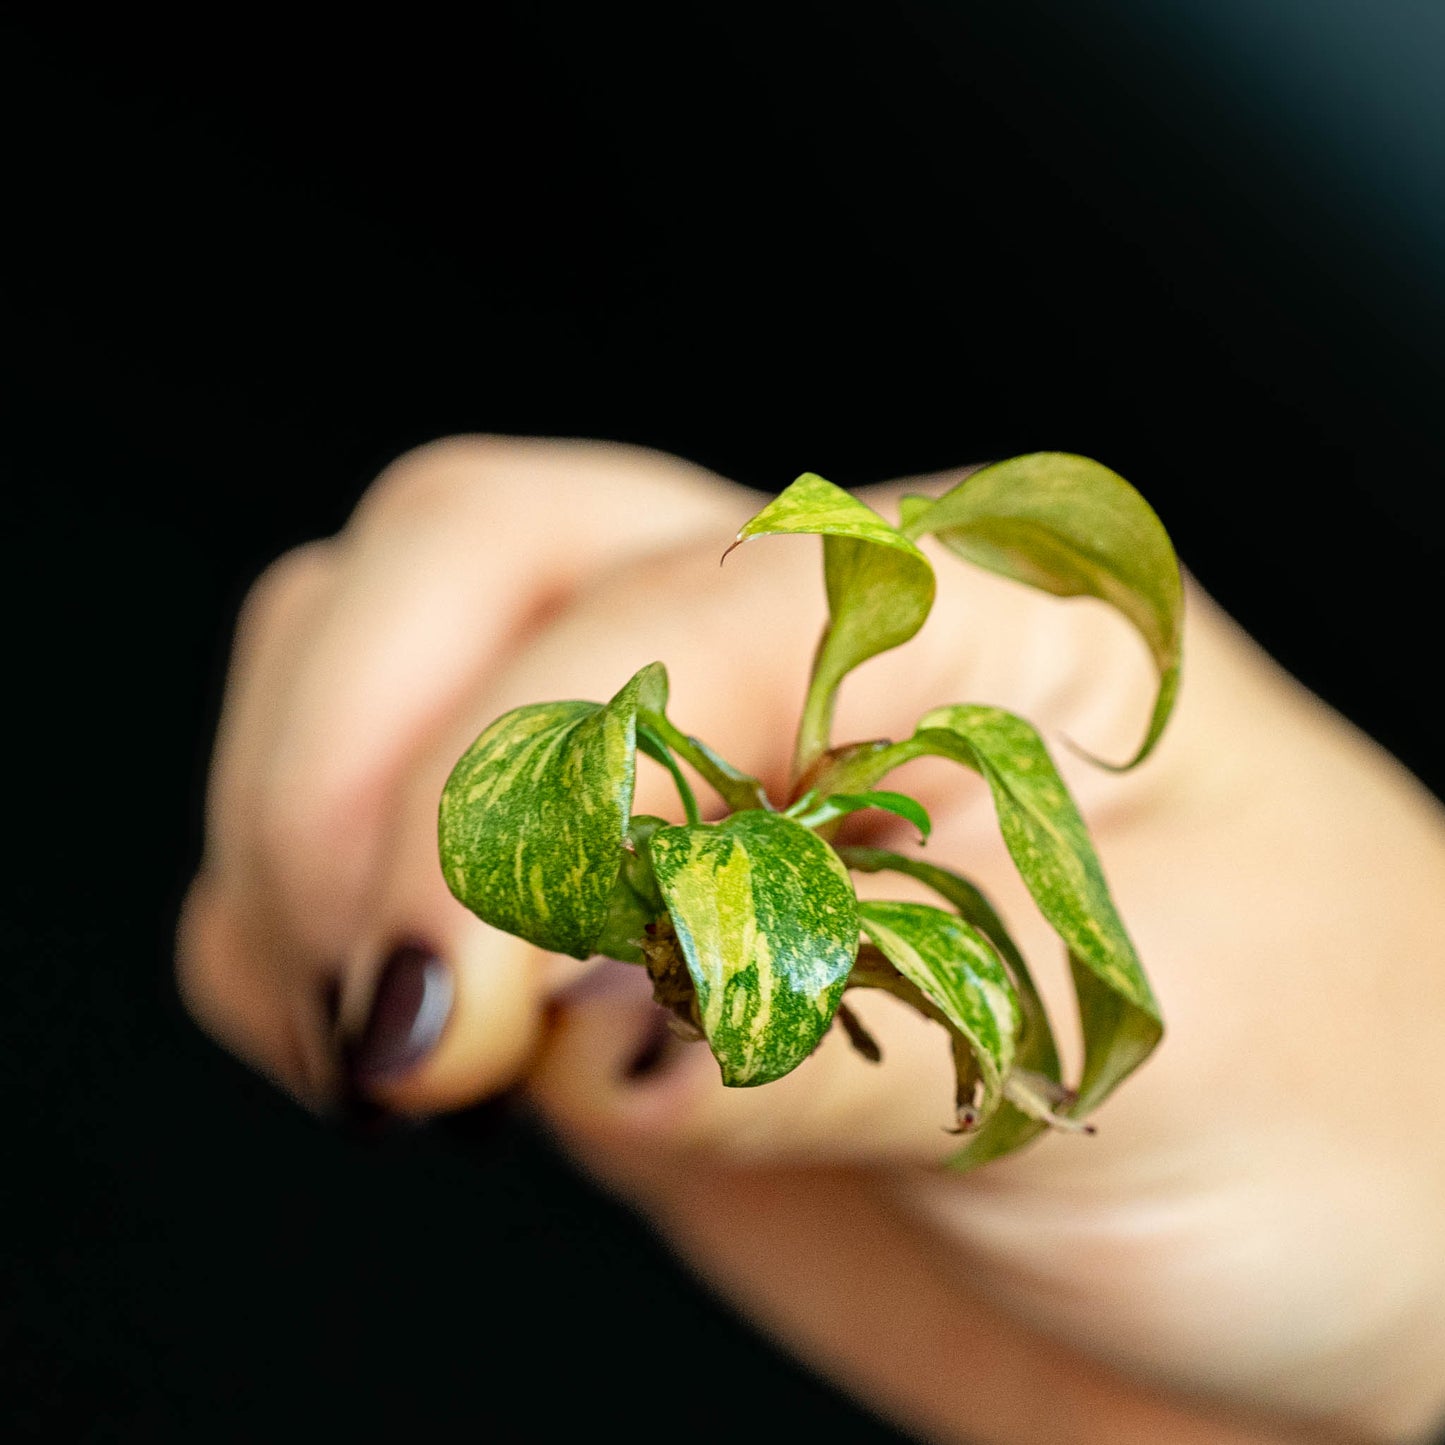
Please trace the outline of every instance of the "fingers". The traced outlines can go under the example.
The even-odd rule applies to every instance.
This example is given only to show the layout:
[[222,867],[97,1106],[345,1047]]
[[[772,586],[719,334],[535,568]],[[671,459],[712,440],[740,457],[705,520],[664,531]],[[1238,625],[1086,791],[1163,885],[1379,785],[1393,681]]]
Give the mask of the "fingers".
[[244,916],[234,908],[211,876],[204,873],[193,882],[182,907],[176,939],[177,983],[182,1000],[197,1021],[215,1040],[305,1106],[318,1108],[335,1093],[335,1064],[327,1047],[329,1028],[324,991],[278,940],[247,928]]
[[[736,658],[734,631],[756,634],[786,606],[797,576],[774,571],[765,587],[744,568],[718,578],[719,539],[714,535],[703,543],[652,557],[642,573],[613,576],[593,586],[474,693],[413,761],[390,827],[373,908],[368,912],[343,977],[340,1029],[350,1035],[362,1027],[376,993],[381,961],[397,938],[426,937],[450,961],[473,960],[478,983],[470,998],[461,988],[439,1050],[402,1077],[374,1082],[370,1093],[392,1109],[426,1113],[466,1103],[521,1066],[539,1036],[542,1010],[555,988],[585,972],[586,965],[539,953],[473,919],[449,894],[437,863],[437,805],[443,786],[457,759],[492,718],[522,703],[568,698],[606,700],[647,661],[674,658],[671,716],[687,731],[701,718],[717,725],[696,728],[739,765],[783,781],[776,739],[788,737],[791,701],[778,679],[806,661],[818,617],[796,630],[774,627],[773,647],[743,676]],[[682,821],[678,797],[666,772],[646,758],[638,760],[633,810]],[[508,1032],[481,986],[504,968],[528,980],[523,1001],[505,1000],[524,1023]],[[498,1058],[501,1037],[509,1042],[505,1066]]]
[[[663,457],[622,448],[488,440],[443,443],[406,458],[380,480],[339,539],[285,558],[260,585],[243,622],[212,787],[207,862],[181,961],[187,999],[231,1046],[315,1097],[337,1088],[342,1048],[368,1091],[399,1110],[422,1111],[462,1104],[512,1075],[530,1053],[547,991],[577,972],[477,923],[445,891],[436,862],[436,803],[451,766],[488,721],[517,705],[568,696],[605,700],[643,663],[662,659],[672,675],[672,716],[782,794],[795,724],[824,610],[814,545],[773,540],[739,550],[720,571],[716,559],[758,499]],[[947,563],[940,571],[942,621],[912,649],[870,663],[868,687],[845,686],[838,713],[841,736],[901,735],[928,705],[965,696],[965,678],[998,679],[990,700],[1012,702],[1007,682],[1050,672],[1028,661],[1039,599]],[[745,1132],[753,1110],[819,1147],[899,1148],[932,1158],[950,1147],[933,1100],[946,1097],[937,1030],[880,999],[861,1006],[897,1060],[918,1059],[918,1087],[910,1064],[885,1070],[899,1107],[877,1103],[878,1072],[832,1040],[814,1063],[831,1081],[820,1097],[855,1100],[868,1125],[833,1105],[819,1110],[801,1083],[724,1097]],[[642,762],[635,810],[678,815],[664,776]],[[988,597],[989,627],[959,626],[986,591],[1003,585],[1004,597]],[[796,1092],[798,1118],[779,1107]],[[977,801],[959,817],[987,816]]]
[[[723,544],[747,516],[743,510],[702,540],[598,579],[479,685],[409,763],[403,796],[393,811],[373,902],[343,976],[341,1028],[349,1037],[362,1027],[376,992],[383,959],[398,938],[431,938],[441,950],[449,938],[477,935],[480,949],[517,948],[470,919],[448,894],[436,863],[436,802],[457,759],[490,719],[518,705],[560,698],[607,699],[641,666],[657,659],[667,663],[671,686],[670,716],[684,731],[699,733],[737,765],[757,775],[780,797],[787,788],[792,736],[824,611],[815,550],[805,546],[743,549],[718,566]],[[899,1127],[900,1112],[877,1101],[878,1074],[843,1048],[829,1048],[827,1056],[873,1123],[858,1135],[857,1149],[915,1149],[936,1158],[951,1147],[947,1046],[940,1032],[884,1000],[868,1000],[862,1012],[882,1015],[878,1028],[899,1060],[916,1055],[932,1084],[909,1098],[926,1097],[930,1104],[913,1112],[913,1133]],[[599,1048],[582,1047],[572,1009],[564,1009],[548,1056],[570,1060],[557,1074],[568,1096],[592,1112],[607,1094],[593,1064],[618,1038],[607,1019],[589,1014],[585,1027]],[[441,1052],[400,1079],[373,1086],[373,1094],[392,1107],[421,1112],[463,1103],[459,1085],[442,1077]],[[896,674],[867,722],[874,730],[904,729],[925,705],[932,674],[916,669]],[[769,1139],[807,1139],[810,1133],[766,1091],[724,1091],[722,1108],[755,1113]],[[634,809],[681,821],[676,795],[661,768],[639,759]],[[530,1021],[535,1030],[546,994],[582,970],[572,963],[531,957]],[[493,1027],[482,1013],[465,1025],[460,997],[449,1033],[459,1081],[465,1077],[463,1038],[482,1048]],[[837,1107],[818,1108],[810,1128],[818,1147],[837,1147]],[[784,1081],[806,1111],[813,1110],[814,1090]],[[951,673],[958,661],[944,648],[936,664]],[[900,1096],[910,1072],[901,1065],[892,1078]]]
[[[343,1077],[337,1047],[344,1045],[370,1084],[383,1091],[420,1049],[429,1057],[424,1106],[444,1107],[486,1091],[516,1068],[536,1023],[538,962],[533,951],[480,925],[436,887],[435,808],[439,782],[424,760],[458,753],[501,708],[486,703],[490,679],[590,582],[704,527],[726,539],[750,510],[746,494],[686,464],[632,448],[463,438],[422,449],[388,469],[339,538],[288,554],[257,584],[241,618],[209,793],[206,860],[186,907],[178,944],[180,987],[190,1007],[223,1042],[314,1105],[335,1096]],[[369,1027],[373,1001],[390,1026],[380,1033]]]
[[[436,860],[436,804],[450,769],[481,728],[512,706],[562,698],[608,699],[641,665],[661,659],[672,676],[672,719],[781,792],[823,606],[815,545],[772,540],[739,550],[719,573],[717,554],[757,501],[678,465],[624,451],[490,442],[438,448],[395,471],[336,542],[290,557],[269,575],[246,614],[218,756],[206,869],[189,898],[178,943],[183,992],[198,1016],[231,1047],[310,1103],[332,1098],[343,1080],[396,1111],[425,1113],[466,1103],[524,1072],[560,1134],[620,1189],[667,1216],[681,1244],[748,1278],[735,1292],[828,1361],[852,1359],[812,1331],[829,1311],[844,1319],[851,1270],[888,1258],[881,1224],[850,1234],[817,1188],[773,1217],[730,1201],[729,1233],[773,1232],[805,1251],[789,1220],[814,1221],[859,1254],[829,1256],[830,1288],[792,1320],[783,1261],[717,1236],[717,1208],[739,1166],[891,1164],[933,1165],[951,1153],[952,1073],[943,1031],[885,996],[848,996],[885,1058],[872,1066],[835,1030],[796,1072],[764,1089],[724,1090],[705,1047],[661,1044],[642,971],[552,960],[472,919],[446,892]],[[1438,926],[1426,907],[1445,858],[1438,815],[1370,760],[1203,608],[1195,607],[1179,714],[1147,769],[1118,780],[1060,751],[1060,766],[1091,819],[1116,894],[1154,977],[1172,1032],[1163,1057],[1120,1092],[1098,1141],[1050,1140],[990,1169],[995,1208],[962,1181],[955,1242],[986,1261],[991,1223],[1017,1224],[1015,1198],[1037,1187],[1065,1221],[1085,1202],[1116,1224],[1120,1198],[1183,1200],[1188,1218],[1214,1219],[1221,1170],[1251,1203],[1266,1189],[1283,1209],[1270,1252],[1287,1249],[1306,1208],[1366,1239],[1398,1239],[1404,1198],[1417,1258],[1438,1235],[1438,1171],[1422,1187],[1407,1108],[1380,1118],[1378,1098],[1428,1098],[1429,1030],[1439,1015]],[[941,559],[936,617],[914,645],[878,659],[844,687],[837,713],[840,738],[906,734],[924,709],[950,700],[1002,704],[1104,756],[1131,752],[1153,697],[1149,666],[1132,634],[1096,607],[1068,607]],[[945,764],[921,760],[897,780],[934,813],[933,854],[979,880],[1014,928],[1056,1022],[1070,1014],[1068,971],[1003,852],[984,787]],[[1086,1334],[1103,1295],[1083,1291],[1067,1228],[1026,1241],[1004,1228],[992,1261],[1026,1302],[1062,1302],[1044,1326]],[[1380,1164],[1369,1177],[1405,1180],[1332,1216],[1327,1206],[1342,1132]],[[640,761],[636,810],[680,815],[662,771]],[[1339,1064],[1364,1039],[1375,1085],[1339,1098]],[[1391,881],[1390,907],[1357,903],[1361,855]],[[1234,1279],[1184,1234],[1170,1248],[1206,1276]],[[1197,1290],[1191,1279],[1176,1332],[1150,1327],[1149,1340],[1191,1340]],[[873,896],[923,897],[911,884],[866,880]],[[1301,1251],[1297,1273],[1308,1284],[1326,1248]],[[565,985],[551,1031],[541,1028],[549,997]],[[1278,1399],[1278,1359],[1256,1352]],[[1329,1325],[1349,1309],[1310,1310]],[[1223,1266],[1239,1232],[1219,1237]],[[1279,1139],[1310,1156],[1300,1169]],[[1272,1048],[1287,1017],[1290,1048]]]
[[376,868],[386,820],[414,759],[500,665],[589,579],[689,532],[707,518],[737,513],[721,483],[647,453],[620,448],[460,439],[410,453],[379,479],[331,550],[331,584],[303,619],[294,597],[301,560],[284,560],[253,609],[256,658],[238,658],[237,723],[223,734],[211,811],[214,865],[248,908],[262,907],[312,955],[323,956],[351,940]]
[[240,614],[208,791],[206,859],[182,906],[176,941],[177,982],[182,999],[201,1025],[219,1042],[299,1100],[314,1106],[334,1090],[334,1064],[326,1046],[328,1009],[325,978],[309,967],[299,946],[277,929],[273,909],[241,905],[239,854],[249,829],[257,825],[268,752],[285,716],[285,700],[301,660],[308,629],[334,585],[336,566],[333,547],[319,542],[290,552],[273,564],[252,589]]
[[721,1086],[718,1066],[704,1043],[683,1042],[669,1032],[641,969],[608,964],[564,996],[531,1077],[531,1091],[550,1120],[574,1146],[609,1152],[661,1151],[746,1165],[765,1163],[940,1163],[960,1147],[952,1127],[954,1083],[950,1047],[945,1031],[887,996],[851,991],[846,1000],[881,1048],[883,1063],[873,1064],[856,1051],[839,1028],[832,1028],[816,1052],[793,1072],[763,1088],[731,1089]]

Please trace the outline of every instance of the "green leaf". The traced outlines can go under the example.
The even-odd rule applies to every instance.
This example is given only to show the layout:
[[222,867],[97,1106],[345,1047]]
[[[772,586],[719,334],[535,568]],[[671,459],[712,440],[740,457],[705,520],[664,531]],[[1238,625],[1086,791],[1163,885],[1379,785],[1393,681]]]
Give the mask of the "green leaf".
[[807,793],[785,813],[812,829],[854,812],[872,808],[893,813],[911,823],[919,830],[921,841],[929,836],[932,826],[928,813],[916,799],[901,793],[886,791],[871,791],[857,794],[832,794],[821,798],[814,792]]
[[926,619],[934,598],[935,580],[930,563],[913,542],[849,493],[813,473],[803,474],[740,530],[738,543],[762,535],[817,534],[824,536],[825,580],[830,617],[816,656],[800,729],[795,767],[799,775],[828,748],[835,697],[843,677],[862,662],[913,638]]
[[924,514],[935,505],[936,499],[929,497],[911,494],[902,496],[899,500],[899,530],[913,539],[925,534],[927,529],[916,529],[915,525]]
[[[1052,1029],[1036,985],[1022,955],[996,910],[974,883],[947,869],[886,850],[843,846],[837,850],[847,867],[864,872],[894,871],[918,879],[946,899],[968,923],[985,935],[1004,961],[1015,983],[1022,1018],[1014,1056],[1014,1068],[1031,1070],[1054,1084],[1060,1080],[1061,1068]],[[970,1137],[967,1146],[951,1160],[953,1168],[971,1168],[1015,1150],[1044,1130],[1045,1122],[1020,1111],[1005,1097],[994,1114]]]
[[660,828],[652,835],[650,851],[658,887],[667,906],[696,995],[702,1027],[728,1086],[763,1084],[787,1074],[814,1050],[831,1023],[858,948],[857,904],[851,881],[832,848],[805,827],[779,814],[753,810],[732,815],[720,823]]
[[868,873],[891,871],[918,879],[945,899],[964,920],[987,937],[1012,975],[1019,996],[1022,1024],[1014,1061],[1058,1081],[1060,1077],[1060,1064],[1048,1017],[1025,959],[994,906],[975,884],[951,870],[887,850],[845,845],[836,849],[847,868]]
[[1012,1068],[1022,1013],[1013,983],[989,939],[957,915],[920,903],[861,901],[858,908],[861,929],[896,968],[936,1006],[966,1042],[984,1089],[978,1107],[980,1121],[989,1118],[1000,1103],[1004,1080]]
[[1144,740],[1134,757],[1123,765],[1101,764],[1120,770],[1137,765],[1153,750],[1170,715],[1179,684],[1183,619],[1183,591],[1178,562],[1168,535],[1152,508],[1128,482],[1096,461],[1066,453],[1045,452],[1022,456],[983,467],[931,504],[915,498],[904,499],[903,529],[912,539],[930,533],[957,554],[985,568],[1059,596],[1094,596],[1112,605],[1136,628],[1148,646],[1159,676],[1158,694]]
[[443,791],[439,813],[439,849],[444,876],[454,896],[484,921],[550,950],[581,958],[591,954],[611,911],[611,895],[621,867],[635,779],[636,716],[640,704],[659,710],[666,704],[666,670],[656,662],[640,670],[607,705],[578,701],[532,704],[507,713],[485,730],[457,763]]
[[620,870],[610,898],[607,919],[593,946],[593,952],[629,963],[642,964],[646,961],[639,942],[649,924],[664,916],[666,908],[657,887],[649,851],[650,839],[659,828],[669,826],[666,820],[650,815],[633,815],[627,832],[628,846],[624,847]]
[[954,758],[978,770],[990,787],[1006,847],[1040,910],[1068,948],[1084,1028],[1085,1064],[1072,1113],[1081,1116],[1096,1107],[1152,1050],[1163,1033],[1159,1009],[1112,898],[1085,825],[1037,732],[1027,722],[1000,709],[976,705],[937,708],[923,717],[912,743],[921,751]]

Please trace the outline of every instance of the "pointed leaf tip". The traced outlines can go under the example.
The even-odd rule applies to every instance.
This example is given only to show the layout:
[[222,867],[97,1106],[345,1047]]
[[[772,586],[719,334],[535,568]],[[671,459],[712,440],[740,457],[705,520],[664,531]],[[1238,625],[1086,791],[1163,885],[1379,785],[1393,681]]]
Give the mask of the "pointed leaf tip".
[[930,562],[910,539],[846,491],[814,473],[804,473],[741,528],[740,539],[764,535],[815,534],[824,538],[825,583],[830,618],[817,654],[799,735],[797,771],[803,772],[828,746],[834,700],[842,679],[863,661],[912,639],[927,618],[935,596],[935,580]]
[[[864,872],[895,871],[916,878],[941,895],[968,922],[986,936],[1000,954],[1017,988],[1021,1015],[1021,1025],[1014,1056],[1014,1075],[1024,1068],[1057,1084],[1061,1065],[1044,1004],[1021,952],[991,903],[973,883],[950,870],[896,853],[872,848],[844,847],[838,850],[847,867]],[[968,1170],[1021,1147],[1042,1132],[1045,1123],[1015,1108],[1005,1087],[1003,1103],[973,1134],[950,1167]]]

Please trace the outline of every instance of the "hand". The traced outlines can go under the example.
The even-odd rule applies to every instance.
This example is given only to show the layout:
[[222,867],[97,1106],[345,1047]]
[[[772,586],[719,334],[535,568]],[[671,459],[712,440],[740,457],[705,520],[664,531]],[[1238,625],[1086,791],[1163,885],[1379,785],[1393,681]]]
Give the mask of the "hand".
[[[1056,747],[1165,1013],[1167,1036],[1157,1055],[1096,1114],[1097,1138],[1052,1137],[969,1176],[948,1175],[951,1063],[938,1027],[870,990],[848,996],[885,1053],[870,1066],[835,1029],[802,1068],[765,1089],[723,1090],[705,1046],[662,1043],[642,970],[553,959],[477,921],[450,898],[436,865],[435,806],[450,766],[488,721],[525,701],[607,697],[644,662],[664,660],[672,679],[671,715],[781,794],[810,655],[824,616],[816,542],[765,540],[716,559],[762,498],[674,460],[622,447],[465,438],[422,449],[388,469],[338,538],[286,555],[259,582],[242,615],[212,779],[206,860],[184,907],[178,950],[181,991],[208,1030],[311,1107],[326,1108],[349,1084],[401,1114],[449,1110],[518,1083],[585,1167],[648,1214],[686,1260],[766,1330],[904,1428],[943,1441],[1212,1442],[1421,1438],[1445,1413],[1445,1137],[1428,1115],[1445,1006],[1445,822],[1438,804],[1395,763],[1275,667],[1196,587],[1190,590],[1184,692],[1165,741],[1138,773],[1112,777]],[[1149,713],[1150,677],[1132,633],[1091,603],[1062,604],[941,557],[938,605],[918,640],[864,667],[840,697],[838,739],[899,735],[939,702],[998,702],[1104,756],[1128,756]],[[933,759],[896,776],[934,815],[929,854],[977,879],[1015,927],[1066,1045],[1071,1004],[1062,960],[1002,852],[983,785]],[[637,810],[676,815],[661,769],[639,768]],[[902,879],[861,876],[860,893],[925,898]],[[891,516],[897,485],[862,494]]]

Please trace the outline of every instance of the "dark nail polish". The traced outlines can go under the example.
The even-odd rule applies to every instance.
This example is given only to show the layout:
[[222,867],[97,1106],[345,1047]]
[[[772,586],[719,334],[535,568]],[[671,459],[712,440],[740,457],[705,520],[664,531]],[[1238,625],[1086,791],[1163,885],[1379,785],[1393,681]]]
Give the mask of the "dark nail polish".
[[381,971],[368,1021],[361,1035],[345,1050],[345,1063],[352,1086],[360,1090],[405,1073],[420,1063],[436,1045],[450,1012],[454,993],[451,971],[431,949],[412,943],[395,948]]

